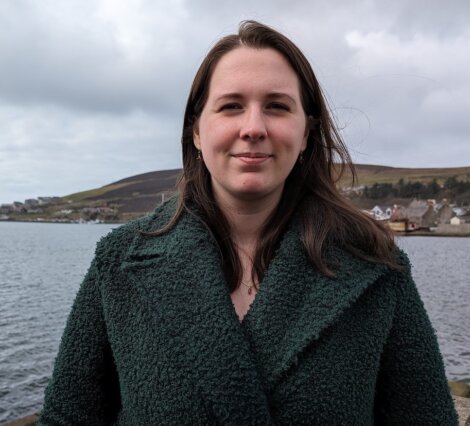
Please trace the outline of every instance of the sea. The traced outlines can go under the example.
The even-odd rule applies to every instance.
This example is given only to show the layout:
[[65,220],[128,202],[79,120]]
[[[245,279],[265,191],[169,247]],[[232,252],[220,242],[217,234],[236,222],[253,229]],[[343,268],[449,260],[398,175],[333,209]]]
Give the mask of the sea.
[[[97,241],[118,225],[100,224],[89,225],[9,222],[0,222],[0,424],[41,410],[44,390],[50,376],[62,332],[75,295],[92,259]],[[448,379],[470,383],[470,238],[434,237],[414,237],[399,237],[398,243],[408,254],[413,265],[413,275],[436,332],[445,364]]]

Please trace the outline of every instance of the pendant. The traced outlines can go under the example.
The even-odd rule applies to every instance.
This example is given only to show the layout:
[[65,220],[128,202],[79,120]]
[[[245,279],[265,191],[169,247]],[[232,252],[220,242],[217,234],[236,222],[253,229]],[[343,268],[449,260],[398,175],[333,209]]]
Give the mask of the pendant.
[[248,294],[251,295],[252,293],[252,287],[249,287],[248,290]]

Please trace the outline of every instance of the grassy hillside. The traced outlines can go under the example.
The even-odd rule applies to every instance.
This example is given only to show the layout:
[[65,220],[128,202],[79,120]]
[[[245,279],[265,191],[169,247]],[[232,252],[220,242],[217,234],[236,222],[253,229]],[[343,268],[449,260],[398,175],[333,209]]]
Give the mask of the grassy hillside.
[[[155,195],[165,191],[174,191],[181,169],[168,170],[151,172],[126,178],[102,187],[68,195],[64,199],[74,202],[105,200],[121,200],[138,197]],[[371,185],[375,183],[396,183],[403,178],[405,182],[410,181],[430,182],[435,178],[442,184],[446,179],[453,176],[462,181],[470,181],[470,167],[448,168],[398,168],[385,166],[357,164],[356,168],[358,179],[357,185]],[[347,173],[340,183],[349,187],[351,174]]]
[[[168,170],[151,172],[130,177],[114,182],[102,187],[69,195],[63,198],[73,204],[108,205],[116,206],[120,213],[139,213],[151,211],[162,199],[162,193],[174,192],[181,169]],[[375,165],[369,165],[357,164],[356,168],[358,179],[357,186],[371,185],[375,183],[389,183],[396,184],[401,178],[406,182],[418,182],[428,183],[435,179],[442,184],[448,177],[455,177],[459,180],[470,181],[470,167],[448,168],[399,168]],[[347,173],[340,182],[341,186],[350,187],[351,175]]]
[[[470,181],[470,167],[448,168],[399,168],[374,165],[366,165],[358,164],[356,167],[358,178],[358,185],[371,185],[375,183],[390,183],[395,184],[401,179],[412,182],[416,181],[428,183],[435,179],[441,184],[449,177],[455,177],[461,181]],[[348,173],[342,180],[343,185],[349,186],[350,176]]]
[[94,206],[99,205],[116,208],[121,216],[124,214],[130,217],[153,210],[162,200],[166,193],[175,191],[177,181],[180,174],[180,169],[151,172],[126,178],[102,187],[68,195],[64,198],[67,202],[71,202],[72,206],[77,204]]
[[[175,190],[181,170],[173,170],[155,171],[126,178],[101,187],[67,195],[61,201],[49,206],[41,213],[19,213],[10,215],[13,219],[26,220],[34,220],[40,217],[44,220],[52,220],[59,219],[63,220],[94,219],[123,222],[151,211],[157,206]],[[396,184],[401,178],[406,182],[417,182],[428,183],[435,179],[441,184],[451,177],[455,177],[460,181],[470,181],[470,167],[450,168],[423,168],[419,169],[390,167],[373,165],[356,165],[358,177],[358,186],[386,183]],[[382,201],[387,204],[399,203],[406,204],[408,200],[375,199],[353,198],[353,202],[363,208],[368,208]],[[350,175],[346,175],[339,184],[343,187],[351,187]],[[467,194],[462,194],[463,199],[470,198]],[[443,196],[450,198],[443,192]]]

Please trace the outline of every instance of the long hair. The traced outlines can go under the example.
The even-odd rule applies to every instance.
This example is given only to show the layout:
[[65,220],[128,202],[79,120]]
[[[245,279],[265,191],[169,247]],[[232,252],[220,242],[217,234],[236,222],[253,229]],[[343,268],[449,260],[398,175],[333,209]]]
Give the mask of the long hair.
[[298,47],[286,37],[268,26],[254,21],[245,21],[240,24],[238,34],[225,36],[217,42],[204,59],[194,79],[185,109],[182,138],[183,171],[178,184],[179,197],[176,211],[166,226],[152,235],[159,235],[173,228],[185,210],[198,215],[218,242],[227,283],[231,292],[240,285],[243,273],[240,261],[234,244],[230,237],[230,225],[216,203],[212,191],[210,174],[203,162],[198,159],[198,153],[193,141],[193,128],[207,101],[211,76],[218,62],[226,53],[243,46],[258,49],[272,48],[284,55],[299,79],[302,105],[306,115],[313,118],[302,164],[296,163],[286,180],[281,200],[264,225],[254,254],[252,276],[254,282],[261,282],[284,231],[295,211],[299,214],[301,225],[301,239],[314,266],[325,275],[334,277],[334,272],[324,259],[325,251],[330,244],[338,245],[355,255],[372,262],[383,263],[395,269],[400,269],[393,256],[394,240],[391,232],[358,209],[340,193],[336,185],[348,167],[354,184],[356,173],[349,154],[336,127],[321,88],[308,61]]

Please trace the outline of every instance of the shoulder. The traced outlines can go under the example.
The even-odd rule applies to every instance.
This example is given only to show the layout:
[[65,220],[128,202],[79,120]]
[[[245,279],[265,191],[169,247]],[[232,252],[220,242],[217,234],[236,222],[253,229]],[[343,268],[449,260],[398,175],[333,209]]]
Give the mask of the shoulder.
[[402,269],[398,270],[389,268],[390,273],[395,277],[398,282],[412,284],[414,287],[414,283],[412,277],[412,265],[410,260],[406,252],[396,246],[394,250],[394,257],[398,266]]
[[407,254],[407,253],[397,246],[396,245],[393,251],[393,254],[398,264],[407,269],[411,268],[411,263]]
[[[364,286],[364,282],[368,282],[373,285],[380,294],[387,294],[394,300],[402,300],[409,297],[420,299],[412,274],[412,265],[406,252],[397,246],[392,247],[392,256],[395,266],[388,265],[383,263],[366,260],[357,256],[344,249],[336,249],[336,255],[333,259],[332,268],[336,274],[338,279],[342,279],[348,283],[347,285],[360,287]],[[334,261],[339,258],[341,261]]]
[[120,257],[124,255],[133,244],[133,242],[141,236],[141,232],[151,232],[159,230],[169,222],[175,210],[176,200],[173,198],[160,206],[151,213],[142,217],[131,221],[126,224],[116,228],[102,238],[97,244],[95,254],[96,258],[101,259],[108,259],[111,257]]
[[397,303],[397,312],[406,313],[408,309],[417,310],[424,310],[424,305],[419,291],[414,280],[412,270],[412,264],[406,252],[396,246],[393,253],[396,263],[400,269],[387,267],[382,282],[386,285],[391,288],[395,295]]

